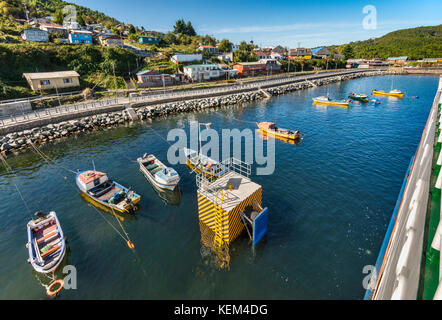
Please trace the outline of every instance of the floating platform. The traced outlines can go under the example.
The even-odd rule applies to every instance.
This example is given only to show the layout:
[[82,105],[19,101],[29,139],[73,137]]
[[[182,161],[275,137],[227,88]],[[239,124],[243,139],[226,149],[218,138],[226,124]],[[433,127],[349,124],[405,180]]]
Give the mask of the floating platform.
[[200,222],[207,227],[213,232],[213,239],[203,241],[205,245],[212,247],[220,247],[231,244],[241,233],[245,227],[254,246],[260,241],[265,234],[267,230],[268,210],[262,208],[262,186],[254,182],[247,176],[250,172],[250,168],[245,170],[248,174],[244,175],[244,170],[240,173],[231,169],[226,174],[214,181],[210,181],[201,175],[197,175],[198,197],[198,213]]

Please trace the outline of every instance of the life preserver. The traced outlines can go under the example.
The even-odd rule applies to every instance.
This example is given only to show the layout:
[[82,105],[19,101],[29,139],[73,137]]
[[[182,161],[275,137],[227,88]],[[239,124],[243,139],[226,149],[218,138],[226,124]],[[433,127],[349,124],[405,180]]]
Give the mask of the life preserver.
[[[46,292],[48,296],[52,297],[59,293],[62,289],[64,285],[64,281],[60,279],[53,282],[49,285]],[[53,291],[52,290],[55,285],[59,284],[59,288],[58,288]]]

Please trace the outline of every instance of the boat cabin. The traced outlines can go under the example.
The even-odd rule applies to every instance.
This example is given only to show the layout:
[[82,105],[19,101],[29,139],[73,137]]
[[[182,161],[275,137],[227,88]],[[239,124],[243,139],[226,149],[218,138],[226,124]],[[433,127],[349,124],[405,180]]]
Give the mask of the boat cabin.
[[91,190],[100,186],[105,186],[103,185],[107,184],[111,185],[108,177],[107,174],[101,172],[90,170],[84,172],[79,175],[79,180],[82,185],[82,190],[85,192],[91,191]]

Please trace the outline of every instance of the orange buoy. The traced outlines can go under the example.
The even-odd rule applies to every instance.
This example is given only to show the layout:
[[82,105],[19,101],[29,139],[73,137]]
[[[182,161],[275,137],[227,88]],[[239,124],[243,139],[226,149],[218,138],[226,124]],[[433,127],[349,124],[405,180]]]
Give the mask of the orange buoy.
[[128,239],[127,244],[130,249],[134,249],[134,244],[129,240]]
[[[52,282],[47,289],[46,294],[51,297],[56,295],[57,294],[62,290],[64,283],[64,281],[62,280],[57,280],[53,282]],[[52,290],[58,283],[59,287],[57,289],[53,290]]]

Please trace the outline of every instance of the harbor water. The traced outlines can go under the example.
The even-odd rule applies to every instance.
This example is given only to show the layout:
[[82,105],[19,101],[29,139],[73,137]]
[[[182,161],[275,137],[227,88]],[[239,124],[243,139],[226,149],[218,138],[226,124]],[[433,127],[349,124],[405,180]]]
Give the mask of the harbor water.
[[[48,163],[31,151],[8,157],[7,161],[13,169],[12,174],[0,169],[0,299],[42,299],[46,298],[45,277],[35,273],[28,263],[26,225],[34,211],[56,211],[69,243],[65,264],[75,266],[77,275],[77,289],[63,290],[58,299],[362,299],[365,292],[362,283],[365,276],[362,269],[367,265],[374,265],[409,162],[417,148],[438,84],[437,76],[379,76],[358,79],[300,91],[252,103],[192,113],[186,113],[75,136],[42,146],[41,150],[56,163]],[[153,153],[166,164],[169,145],[164,140],[171,128],[189,129],[190,121],[211,122],[213,130],[256,128],[255,121],[276,121],[279,127],[299,130],[306,135],[300,144],[290,144],[276,140],[276,167],[273,175],[250,177],[263,188],[263,205],[269,208],[268,234],[254,251],[245,232],[230,246],[230,269],[219,269],[210,250],[202,246],[197,205],[195,178],[183,164],[173,166],[181,176],[180,193],[171,199],[161,199],[141,173],[135,159],[145,153]],[[91,169],[93,160],[97,170],[107,172],[111,178],[141,194],[140,211],[120,221],[136,247],[133,252],[110,224],[120,231],[119,223],[111,214],[95,210],[80,195],[76,188],[73,174],[63,169]],[[393,87],[406,92],[404,99],[377,97],[382,104],[362,104],[354,101],[349,108],[312,105],[312,97],[330,94],[331,98],[344,99],[351,91],[370,94],[372,89],[388,91]],[[26,202],[26,207],[16,190],[17,184]]]

